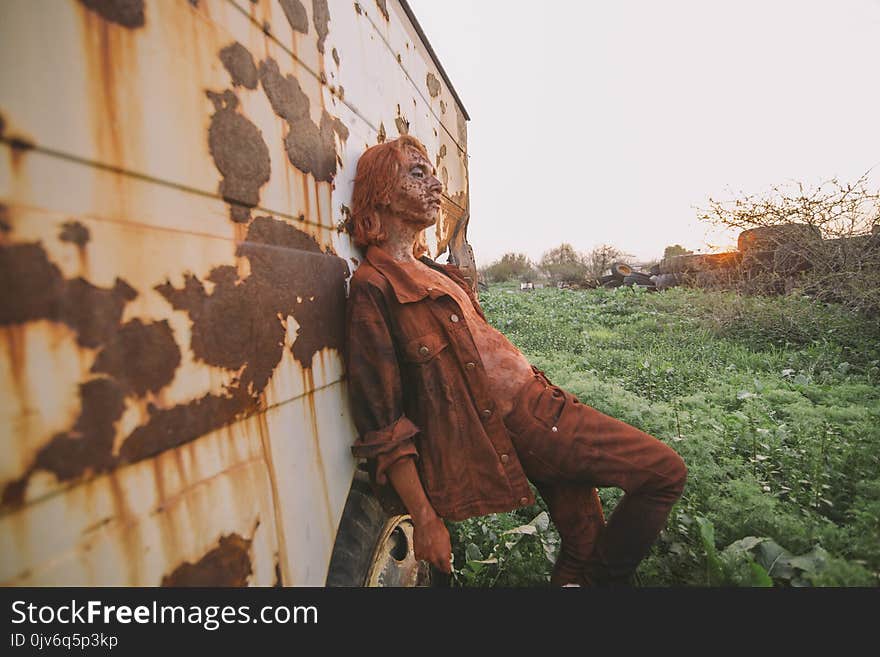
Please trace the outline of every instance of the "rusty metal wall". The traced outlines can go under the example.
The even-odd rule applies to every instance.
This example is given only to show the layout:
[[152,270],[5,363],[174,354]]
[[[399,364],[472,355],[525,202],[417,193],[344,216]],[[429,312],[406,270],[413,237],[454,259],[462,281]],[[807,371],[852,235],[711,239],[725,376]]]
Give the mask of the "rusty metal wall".
[[0,582],[5,585],[322,584],[354,467],[348,448],[355,436],[346,401],[341,353],[347,280],[362,258],[343,229],[357,158],[365,147],[406,130],[424,141],[445,183],[444,218],[427,236],[433,257],[449,249],[468,267],[466,115],[399,2],[337,0],[7,0],[0,8],[0,440]]

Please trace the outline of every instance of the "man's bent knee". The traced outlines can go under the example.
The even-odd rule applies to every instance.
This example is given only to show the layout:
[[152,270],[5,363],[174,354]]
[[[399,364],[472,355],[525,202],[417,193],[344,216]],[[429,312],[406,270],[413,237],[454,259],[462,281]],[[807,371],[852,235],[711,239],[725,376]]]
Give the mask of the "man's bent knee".
[[672,454],[670,457],[670,463],[671,467],[668,475],[670,483],[669,484],[670,489],[675,492],[676,498],[678,498],[682,495],[686,482],[688,471],[687,467],[682,457],[672,450]]

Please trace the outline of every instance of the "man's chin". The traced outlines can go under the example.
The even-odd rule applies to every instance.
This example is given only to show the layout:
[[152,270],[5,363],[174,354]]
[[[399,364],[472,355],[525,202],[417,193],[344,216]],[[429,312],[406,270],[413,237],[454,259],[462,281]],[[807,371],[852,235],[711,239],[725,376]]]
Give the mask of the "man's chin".
[[410,223],[419,225],[422,229],[430,227],[436,224],[439,216],[439,212],[431,214],[417,217],[410,217],[408,221]]

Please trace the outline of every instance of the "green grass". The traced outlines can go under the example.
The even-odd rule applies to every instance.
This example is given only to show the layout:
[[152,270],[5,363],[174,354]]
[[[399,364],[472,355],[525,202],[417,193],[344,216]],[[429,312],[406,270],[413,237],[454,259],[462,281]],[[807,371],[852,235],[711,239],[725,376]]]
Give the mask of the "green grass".
[[[655,295],[627,289],[578,291],[549,289],[526,292],[496,285],[479,297],[489,320],[557,384],[597,409],[646,431],[676,448],[690,468],[685,494],[670,514],[668,525],[638,571],[644,585],[879,585],[880,566],[880,326],[835,307],[795,297],[764,298],[679,288]],[[546,509],[541,501],[532,508],[451,524],[458,585],[546,585],[558,542],[554,529],[539,517],[530,529],[521,529]],[[599,492],[608,515],[623,492],[604,488]]]

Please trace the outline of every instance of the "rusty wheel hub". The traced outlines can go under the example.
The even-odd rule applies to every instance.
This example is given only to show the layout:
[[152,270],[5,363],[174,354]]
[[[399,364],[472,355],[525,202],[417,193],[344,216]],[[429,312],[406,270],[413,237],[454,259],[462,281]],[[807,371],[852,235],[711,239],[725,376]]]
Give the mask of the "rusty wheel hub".
[[381,533],[367,573],[365,585],[369,587],[404,587],[429,586],[431,582],[430,570],[427,563],[416,560],[413,550],[413,524],[409,515],[400,515],[388,519]]

